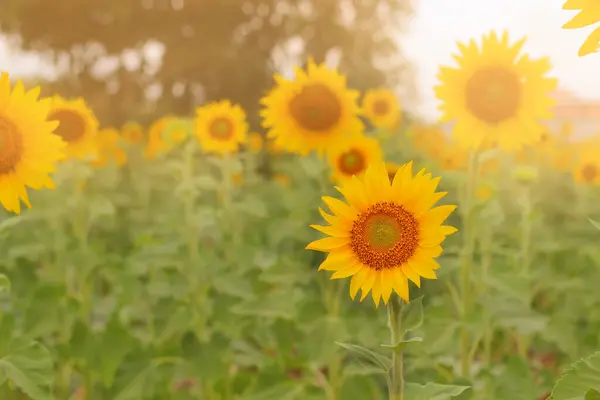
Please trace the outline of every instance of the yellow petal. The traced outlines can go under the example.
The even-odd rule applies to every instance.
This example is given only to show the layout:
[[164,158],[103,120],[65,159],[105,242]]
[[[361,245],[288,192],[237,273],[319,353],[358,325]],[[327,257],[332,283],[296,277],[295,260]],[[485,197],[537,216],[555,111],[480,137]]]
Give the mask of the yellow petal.
[[353,265],[337,271],[331,276],[331,280],[338,279],[346,278],[354,275],[363,268],[363,265],[359,262],[357,260],[356,264]]
[[349,237],[351,232],[342,228],[337,225],[324,226],[318,225],[310,225],[310,227],[330,236],[337,237]]
[[423,277],[429,279],[437,279],[437,275],[435,273],[433,267],[429,264],[424,262],[420,262],[411,260],[408,263],[411,270]]
[[342,247],[346,246],[349,242],[348,238],[330,237],[326,237],[328,238],[323,238],[312,242],[307,245],[305,249],[328,252]]
[[580,57],[597,52],[600,47],[600,27],[594,30],[588,37],[584,42],[580,48],[578,54]]
[[381,272],[381,281],[382,299],[385,305],[387,305],[390,297],[392,293],[393,289],[394,282],[391,270],[386,269]]
[[443,205],[428,210],[425,214],[422,215],[419,222],[423,225],[441,225],[458,206],[452,205]]
[[402,273],[409,279],[418,287],[420,288],[421,284],[420,280],[420,276],[416,272],[412,270],[408,264],[404,264],[402,267]]
[[365,269],[369,272],[367,277],[361,286],[361,296],[360,301],[362,302],[366,297],[370,291],[373,286],[373,285],[375,278],[375,271],[365,268]]
[[352,278],[350,284],[350,295],[353,301],[354,300],[359,290],[370,275],[370,272],[368,268],[363,268],[355,274]]
[[338,199],[328,196],[323,196],[322,199],[327,205],[334,214],[348,220],[354,220],[357,215],[357,210]]
[[391,270],[390,274],[391,274],[393,285],[393,289],[405,302],[409,302],[409,289],[407,277],[403,274],[399,268]]
[[322,262],[318,269],[319,270],[335,271],[343,269],[351,265],[355,262],[355,258],[353,254],[349,248],[348,251],[341,250],[337,250],[328,254],[327,258]]
[[378,308],[381,298],[382,292],[381,275],[381,272],[377,271],[375,273],[374,271],[375,278],[373,283],[372,292],[372,297],[375,304],[376,308]]

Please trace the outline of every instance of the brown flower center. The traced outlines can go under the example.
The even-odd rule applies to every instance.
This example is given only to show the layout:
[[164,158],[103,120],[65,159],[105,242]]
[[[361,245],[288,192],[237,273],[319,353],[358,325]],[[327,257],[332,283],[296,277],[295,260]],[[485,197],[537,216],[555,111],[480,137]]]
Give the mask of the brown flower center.
[[479,69],[471,76],[467,82],[465,96],[466,106],[475,117],[489,124],[497,124],[514,116],[520,105],[522,94],[522,83],[518,76],[505,68],[492,66]]
[[582,171],[582,175],[583,179],[587,182],[593,182],[598,176],[598,169],[595,165],[591,164],[588,164],[583,167]]
[[222,141],[226,141],[232,138],[234,133],[234,126],[232,122],[226,118],[220,117],[213,120],[210,125],[209,130],[210,134],[214,139]]
[[290,114],[301,127],[310,131],[321,132],[327,131],[335,126],[342,116],[342,110],[340,102],[337,96],[326,86],[322,84],[313,84],[305,87],[291,100],[289,106]]
[[384,99],[378,99],[373,103],[372,110],[375,116],[383,116],[387,115],[390,111],[391,109],[390,105],[388,101]]
[[349,176],[356,175],[364,170],[366,166],[366,161],[363,153],[355,148],[341,154],[338,161],[338,167],[340,171]]
[[23,142],[22,133],[19,129],[11,120],[0,114],[0,174],[6,174],[14,170],[14,169],[21,159],[23,152]]
[[414,216],[400,205],[388,202],[381,202],[372,206],[362,213],[354,223],[351,232],[351,248],[363,264],[375,270],[390,269],[405,264],[413,255],[419,246],[419,225]]
[[55,129],[54,134],[59,135],[66,143],[74,142],[84,136],[86,131],[86,123],[83,117],[76,112],[66,109],[58,109],[51,112],[48,118],[50,120],[56,120],[59,122],[59,126]]

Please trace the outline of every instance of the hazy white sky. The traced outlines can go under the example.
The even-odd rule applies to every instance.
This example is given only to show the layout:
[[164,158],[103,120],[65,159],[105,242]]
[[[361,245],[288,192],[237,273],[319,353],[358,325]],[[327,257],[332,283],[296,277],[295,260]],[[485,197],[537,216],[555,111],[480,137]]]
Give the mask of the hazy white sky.
[[[581,97],[600,99],[600,55],[591,55],[581,58],[577,56],[578,48],[594,27],[572,30],[565,30],[561,28],[574,12],[561,10],[564,0],[413,0],[417,7],[417,12],[411,24],[409,36],[404,44],[406,53],[415,63],[421,102],[417,107],[408,107],[419,113],[429,117],[437,117],[437,103],[433,94],[432,87],[436,82],[437,69],[440,64],[452,65],[451,53],[456,52],[456,41],[466,41],[471,38],[477,38],[491,29],[501,30],[507,29],[515,40],[525,35],[529,38],[523,49],[535,57],[544,56],[550,57],[554,66],[553,75],[559,78],[562,88],[569,90]],[[12,54],[0,41],[0,68],[16,75],[40,74],[44,72],[44,65],[34,56]]]

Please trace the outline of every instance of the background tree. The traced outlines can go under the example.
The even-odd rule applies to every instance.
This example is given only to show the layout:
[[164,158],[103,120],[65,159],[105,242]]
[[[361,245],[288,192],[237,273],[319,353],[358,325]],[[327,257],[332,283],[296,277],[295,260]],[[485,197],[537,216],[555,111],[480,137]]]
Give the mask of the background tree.
[[83,95],[94,109],[104,125],[119,125],[131,118],[147,123],[160,114],[192,115],[196,105],[206,100],[229,98],[243,105],[248,112],[253,128],[257,128],[258,97],[271,87],[273,72],[284,66],[304,62],[309,55],[319,62],[331,56],[338,56],[340,69],[347,75],[351,86],[361,89],[383,85],[403,88],[409,97],[413,90],[410,69],[397,42],[411,10],[408,0],[53,0],[3,0],[0,16],[0,30],[23,49],[35,51],[45,56],[60,73],[59,78],[45,86],[46,94],[54,92],[69,96]]

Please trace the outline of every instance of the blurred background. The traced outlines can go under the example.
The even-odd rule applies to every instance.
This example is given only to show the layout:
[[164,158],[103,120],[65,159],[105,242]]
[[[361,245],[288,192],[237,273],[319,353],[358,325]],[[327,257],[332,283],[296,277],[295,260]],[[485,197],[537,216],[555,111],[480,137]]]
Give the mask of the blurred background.
[[40,0],[3,0],[0,18],[0,65],[11,74],[46,83],[46,91],[69,95],[83,95],[100,117],[103,125],[119,125],[128,119],[151,121],[155,114],[168,110],[177,114],[189,114],[199,102],[227,97],[242,104],[251,116],[256,116],[257,96],[271,86],[273,70],[290,75],[293,67],[310,55],[318,61],[326,60],[348,75],[350,85],[362,90],[369,87],[386,86],[396,89],[407,110],[423,119],[433,121],[438,116],[432,87],[440,64],[450,65],[457,41],[466,41],[494,29],[508,29],[513,37],[528,36],[525,50],[535,57],[549,57],[555,67],[554,74],[560,81],[558,118],[579,118],[581,127],[576,134],[586,135],[589,129],[587,120],[600,121],[600,79],[597,74],[598,60],[581,60],[573,55],[593,27],[569,31],[560,29],[571,13],[561,10],[562,0],[509,0],[493,3],[465,0],[441,3],[435,0],[289,0],[223,0],[126,0],[59,0],[51,2]]

